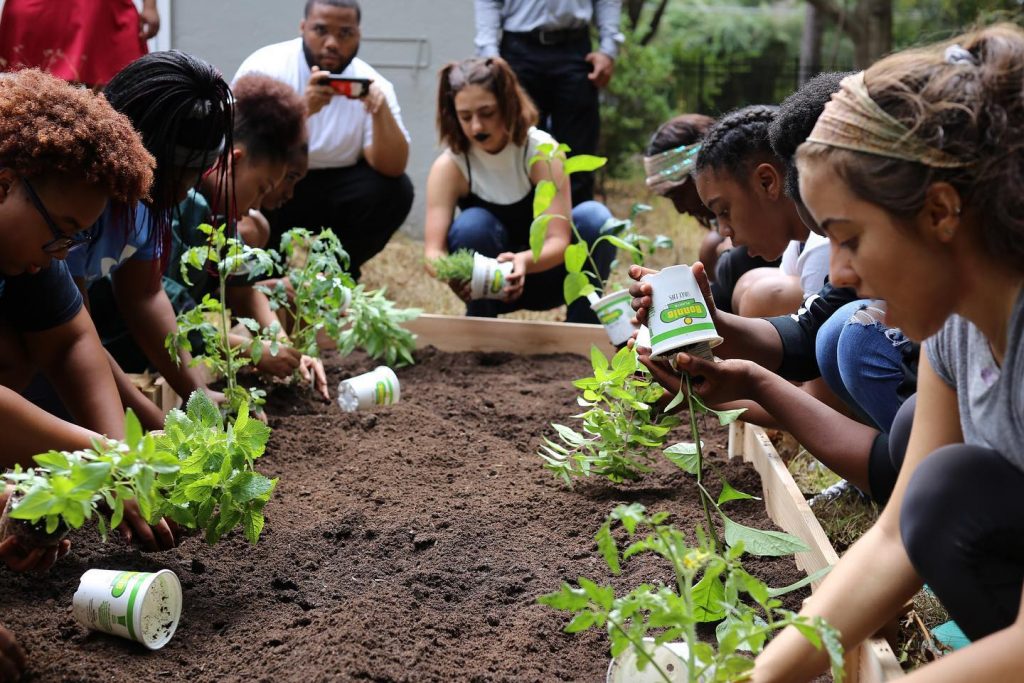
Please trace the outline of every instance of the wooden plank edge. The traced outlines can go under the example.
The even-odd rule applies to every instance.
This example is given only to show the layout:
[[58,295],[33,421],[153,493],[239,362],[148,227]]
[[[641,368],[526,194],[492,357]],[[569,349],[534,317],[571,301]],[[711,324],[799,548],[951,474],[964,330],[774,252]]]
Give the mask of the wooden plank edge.
[[[838,556],[796,484],[791,474],[762,428],[744,423],[735,423],[730,426],[729,443],[729,457],[741,457],[752,464],[761,476],[765,506],[770,518],[783,530],[800,538],[808,545],[810,550],[796,554],[795,560],[799,568],[809,574],[836,563]],[[846,656],[848,679],[850,683],[880,683],[904,677],[904,673],[888,642],[881,638],[871,638],[849,651]],[[814,590],[819,582],[811,585]]]
[[590,348],[594,344],[606,354],[614,350],[602,326],[598,325],[541,321],[528,321],[425,314],[403,325],[417,336],[417,348],[431,345],[443,351],[454,352],[476,351],[483,352],[509,352],[529,355],[566,352],[589,356]]

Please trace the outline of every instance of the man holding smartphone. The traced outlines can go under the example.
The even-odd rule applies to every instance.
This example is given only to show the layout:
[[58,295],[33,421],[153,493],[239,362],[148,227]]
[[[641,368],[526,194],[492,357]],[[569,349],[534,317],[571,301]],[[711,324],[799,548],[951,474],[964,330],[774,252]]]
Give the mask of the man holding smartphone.
[[331,228],[339,237],[352,258],[352,274],[358,278],[361,265],[381,250],[406,218],[412,206],[413,186],[405,171],[409,154],[409,135],[402,121],[393,85],[367,63],[356,57],[359,48],[361,11],[358,0],[307,0],[299,38],[261,48],[244,60],[234,79],[250,72],[261,72],[293,86],[306,100],[309,137],[309,172],[295,187],[293,198],[268,216],[271,226],[270,246],[276,248],[282,233],[292,227]]
[[[598,90],[607,86],[612,76],[619,45],[624,40],[620,30],[621,0],[475,0],[476,36],[475,41],[478,57],[502,57],[510,66],[536,105],[540,116],[538,126],[572,149],[571,154],[596,154],[600,127]],[[593,173],[576,173],[571,177],[573,205],[593,199]],[[600,46],[593,50],[590,25],[597,25]]]

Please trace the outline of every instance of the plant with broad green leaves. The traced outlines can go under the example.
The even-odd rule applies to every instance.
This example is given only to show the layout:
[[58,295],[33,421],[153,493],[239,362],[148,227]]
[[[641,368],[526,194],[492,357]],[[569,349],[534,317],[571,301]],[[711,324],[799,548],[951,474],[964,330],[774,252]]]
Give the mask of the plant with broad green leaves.
[[420,316],[421,310],[414,308],[400,309],[385,297],[385,290],[366,291],[362,284],[353,289],[348,314],[349,326],[341,332],[338,341],[338,352],[343,355],[349,354],[356,348],[362,348],[374,359],[383,359],[388,366],[398,367],[415,363],[412,352],[415,348],[416,336],[400,324]]
[[136,500],[140,513],[151,524],[158,519],[163,497],[157,478],[175,476],[179,468],[177,459],[157,450],[153,435],[144,435],[138,419],[129,408],[125,417],[125,440],[94,439],[92,448],[70,452],[53,450],[33,457],[37,466],[23,470],[19,465],[2,477],[14,485],[15,504],[12,500],[9,517],[33,525],[44,522],[45,534],[54,534],[62,524],[71,529],[81,528],[86,521],[95,517],[102,537],[106,540],[108,532],[107,520],[101,510],[104,505],[111,513],[109,528],[115,528],[122,523],[125,501]]
[[[564,631],[575,632],[602,627],[609,634],[611,655],[615,658],[630,648],[635,651],[640,671],[652,666],[666,683],[680,679],[663,669],[653,657],[654,648],[682,639],[687,647],[687,659],[681,662],[688,682],[699,682],[744,680],[753,668],[752,657],[759,653],[772,633],[792,625],[818,649],[826,649],[834,678],[839,683],[844,677],[843,652],[839,633],[820,617],[804,617],[784,609],[777,597],[821,578],[822,572],[785,588],[772,589],[746,571],[741,564],[742,543],[721,553],[697,530],[698,544],[690,547],[683,533],[668,523],[667,511],[649,515],[640,503],[616,506],[594,538],[611,574],[620,575],[622,562],[640,554],[652,553],[670,562],[675,585],[643,584],[618,597],[614,587],[580,577],[575,586],[564,582],[559,591],[539,597],[537,602],[575,615]],[[716,628],[717,648],[698,639],[697,625],[710,622],[720,622]],[[627,544],[621,549],[613,534],[613,524],[622,526]]]
[[[568,220],[574,239],[564,250],[564,262],[567,273],[563,285],[563,296],[567,306],[580,297],[601,296],[607,293],[608,281],[602,281],[593,254],[602,241],[629,252],[635,264],[644,263],[645,251],[653,253],[656,248],[672,247],[672,240],[661,234],[654,239],[640,234],[635,227],[636,216],[652,208],[643,204],[634,204],[628,219],[610,219],[601,229],[601,235],[589,245],[581,236],[571,217],[547,213],[559,191],[553,180],[544,179],[538,183],[534,191],[533,213],[529,241],[534,261],[539,259],[551,220],[558,218]],[[605,165],[606,158],[589,155],[566,156],[570,150],[568,145],[545,143],[538,146],[538,152],[530,161],[530,165],[540,162],[553,169],[556,162],[560,163],[566,178],[577,172],[591,172]],[[594,286],[593,281],[599,281],[599,286]]]
[[245,536],[253,545],[257,542],[264,526],[263,510],[270,498],[278,480],[267,478],[255,470],[255,461],[263,455],[271,430],[267,425],[249,417],[247,403],[242,403],[233,424],[225,421],[218,408],[203,391],[195,391],[189,399],[185,411],[177,409],[168,412],[163,433],[156,437],[156,451],[174,459],[181,469],[173,475],[160,476],[160,484],[165,487],[164,501],[156,512],[187,528],[204,530],[207,543],[214,544],[225,534],[241,524]]
[[584,392],[576,401],[587,410],[575,417],[582,421],[582,432],[553,422],[559,442],[545,437],[539,453],[547,467],[568,483],[576,476],[601,475],[615,482],[638,479],[650,470],[651,450],[664,447],[670,430],[681,422],[678,418],[658,411],[654,405],[664,393],[663,389],[651,380],[646,368],[639,363],[635,350],[624,346],[610,361],[595,347],[591,347],[593,376],[576,380],[573,384]]
[[180,362],[181,353],[194,351],[189,336],[196,334],[203,340],[203,354],[194,356],[191,361],[191,366],[204,365],[215,374],[225,378],[226,409],[229,414],[236,414],[243,402],[259,406],[264,402],[265,392],[256,388],[248,389],[239,385],[237,375],[240,368],[248,364],[258,364],[262,355],[264,342],[269,342],[271,355],[278,353],[280,328],[277,324],[261,330],[260,325],[252,318],[238,318],[239,322],[251,333],[251,339],[240,345],[233,344],[230,336],[231,322],[230,312],[223,303],[226,299],[226,281],[233,276],[254,279],[271,276],[276,270],[275,255],[271,252],[250,247],[237,238],[226,236],[226,225],[215,228],[207,223],[196,228],[208,238],[206,244],[188,249],[182,256],[180,266],[183,279],[190,285],[189,270],[216,269],[219,282],[219,300],[205,293],[202,300],[196,307],[179,313],[176,330],[166,337],[165,346],[175,362]]
[[464,248],[430,261],[430,264],[434,270],[436,279],[445,282],[453,281],[458,282],[468,282],[472,277],[474,266],[474,250]]
[[323,229],[317,236],[305,228],[294,228],[282,234],[281,249],[289,266],[287,275],[276,282],[273,288],[259,287],[268,296],[273,310],[284,309],[291,315],[292,324],[288,334],[291,345],[305,355],[312,357],[320,357],[318,335],[322,332],[337,344],[347,321],[345,316],[346,308],[356,284],[346,269],[349,263],[349,256],[331,229]]

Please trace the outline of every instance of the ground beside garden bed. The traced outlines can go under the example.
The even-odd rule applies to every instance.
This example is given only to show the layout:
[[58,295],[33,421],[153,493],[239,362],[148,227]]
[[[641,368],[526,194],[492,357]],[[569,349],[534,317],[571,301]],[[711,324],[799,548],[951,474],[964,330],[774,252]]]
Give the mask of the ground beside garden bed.
[[[567,422],[577,408],[569,380],[589,374],[589,361],[572,355],[525,357],[508,354],[446,354],[428,348],[418,353],[419,365],[401,370],[402,403],[367,413],[345,414],[287,386],[274,391],[267,406],[274,432],[261,470],[282,480],[269,506],[263,540],[253,549],[237,533],[214,549],[193,537],[177,550],[155,555],[136,553],[113,540],[104,547],[90,532],[75,535],[73,551],[48,576],[19,576],[0,570],[0,621],[14,630],[31,655],[31,681],[158,680],[220,681],[343,680],[404,681],[459,680],[603,680],[608,654],[604,633],[563,634],[566,616],[534,603],[537,596],[581,575],[604,581],[608,575],[591,539],[607,513],[619,502],[638,501],[653,509],[672,511],[675,524],[688,529],[703,519],[692,477],[665,465],[642,483],[622,486],[586,482],[569,491],[542,468],[534,451],[550,420]],[[177,634],[165,649],[151,654],[129,641],[87,631],[73,620],[68,607],[80,576],[88,568],[153,570],[166,567],[176,572],[184,585],[184,614]],[[704,439],[729,480],[740,490],[760,493],[758,475],[741,463],[725,463],[726,431],[709,425]],[[774,587],[803,578],[790,559],[750,559],[747,568]],[[618,585],[669,579],[666,568],[651,559],[628,561]],[[331,384],[377,365],[360,354],[328,362]],[[760,501],[730,503],[733,520],[762,528],[771,527]],[[792,608],[804,594],[788,598]]]

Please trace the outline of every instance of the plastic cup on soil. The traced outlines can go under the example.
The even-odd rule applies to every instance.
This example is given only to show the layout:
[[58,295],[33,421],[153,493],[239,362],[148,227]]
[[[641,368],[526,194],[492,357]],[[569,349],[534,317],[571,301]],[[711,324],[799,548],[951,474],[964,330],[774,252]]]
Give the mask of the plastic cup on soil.
[[[610,662],[606,679],[607,683],[665,683],[663,678],[656,668],[649,660],[642,671],[638,669],[639,658],[635,648],[630,646]],[[686,643],[682,642],[665,643],[652,650],[654,638],[644,638],[644,642],[654,661],[667,675],[670,681],[682,683],[688,681],[688,669],[687,665],[689,653]],[[714,675],[701,675],[700,681],[713,680]]]
[[626,343],[637,328],[632,322],[633,312],[631,305],[632,297],[627,290],[620,290],[599,298],[595,294],[588,297],[592,309],[605,329],[612,344],[618,346]]
[[710,317],[706,303],[689,265],[678,265],[666,268],[657,273],[644,276],[641,281],[650,283],[652,288],[652,304],[648,317],[651,336],[652,357],[660,357],[681,351],[709,360],[713,360],[711,349],[722,342]]
[[155,573],[93,569],[86,571],[73,598],[73,613],[77,621],[89,628],[136,641],[152,650],[158,650],[168,643],[173,636],[179,623],[182,606],[182,590],[177,576],[169,570],[162,570]]
[[472,299],[505,299],[504,289],[507,277],[512,271],[515,264],[511,261],[499,263],[496,259],[487,257],[475,252],[474,257],[474,267],[470,283]]
[[400,383],[394,371],[386,366],[379,366],[372,371],[343,381],[338,386],[338,405],[346,412],[353,412],[366,409],[378,405],[389,405],[399,402],[401,394]]

